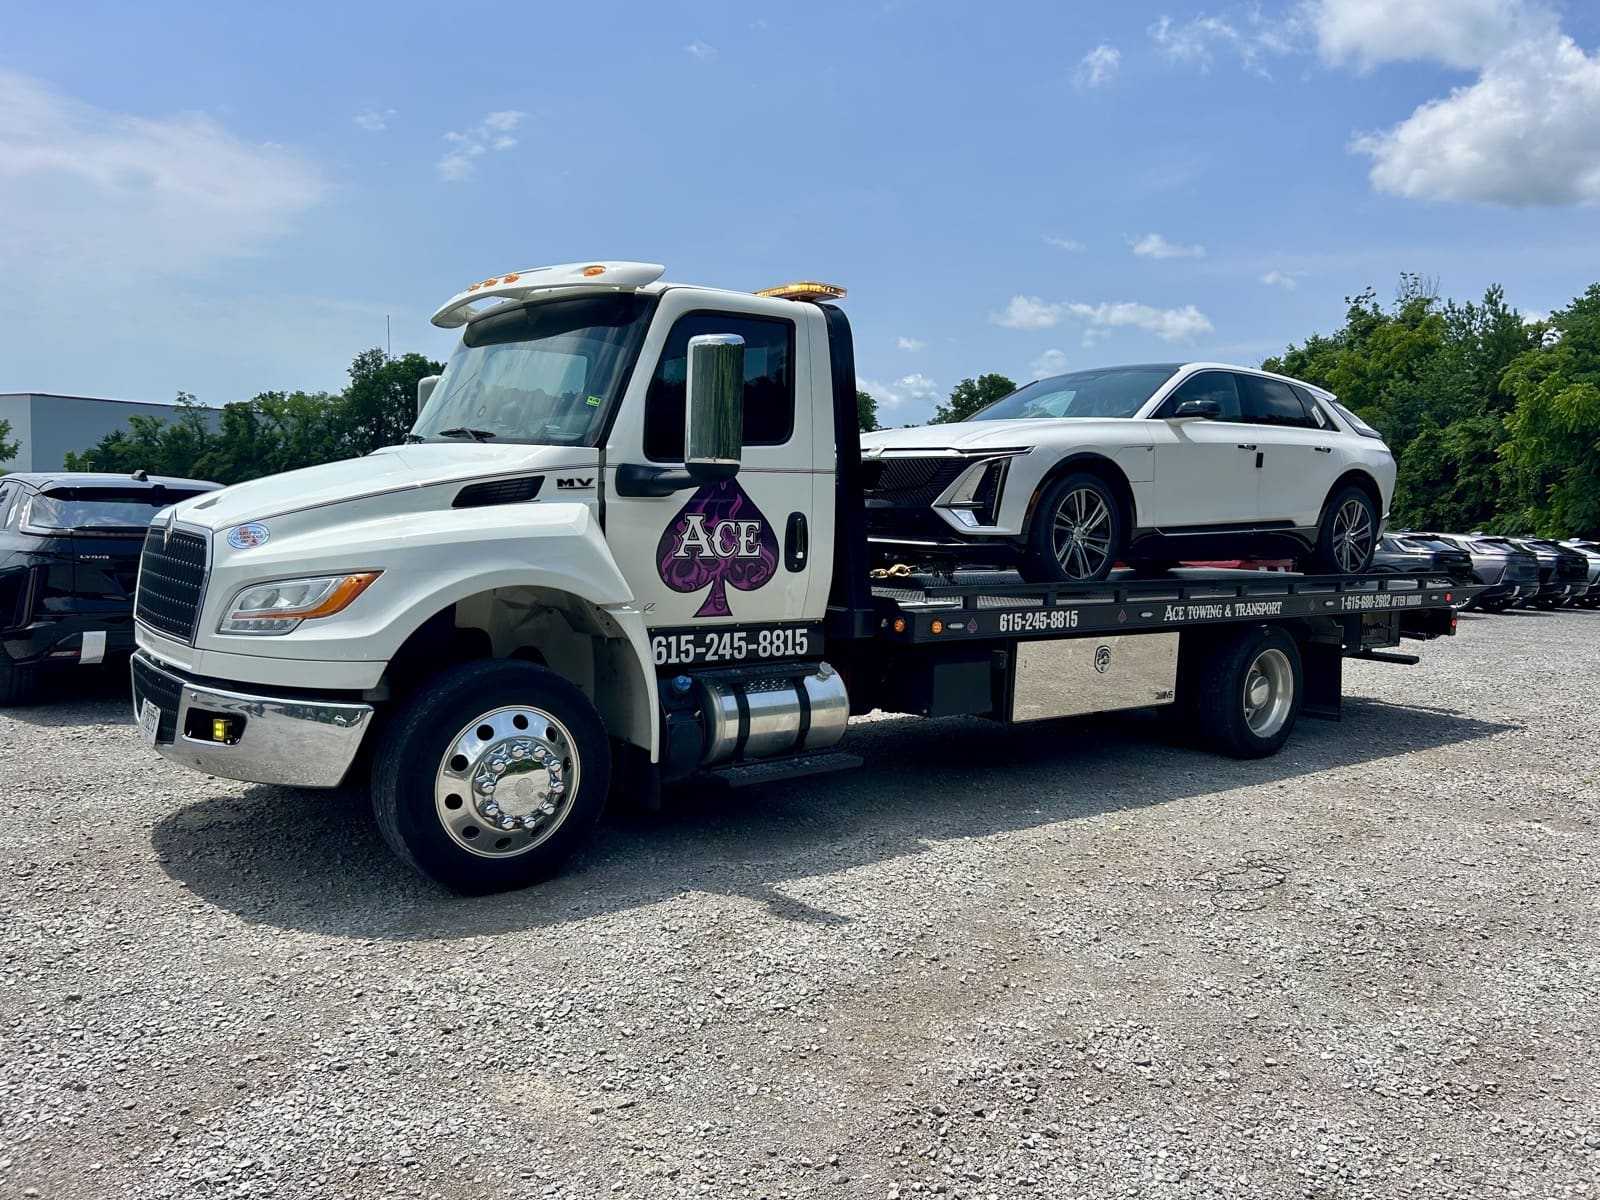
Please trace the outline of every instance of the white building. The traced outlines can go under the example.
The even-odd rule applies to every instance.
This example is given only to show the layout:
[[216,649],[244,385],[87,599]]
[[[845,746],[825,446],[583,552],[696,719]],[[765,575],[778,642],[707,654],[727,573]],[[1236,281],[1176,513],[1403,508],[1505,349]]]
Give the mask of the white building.
[[20,446],[15,459],[0,463],[0,471],[48,471],[62,469],[67,452],[80,453],[91,448],[106,434],[127,428],[130,416],[143,415],[170,420],[180,411],[177,405],[145,403],[42,393],[0,393],[0,420],[10,423],[11,433],[3,440],[16,442]]

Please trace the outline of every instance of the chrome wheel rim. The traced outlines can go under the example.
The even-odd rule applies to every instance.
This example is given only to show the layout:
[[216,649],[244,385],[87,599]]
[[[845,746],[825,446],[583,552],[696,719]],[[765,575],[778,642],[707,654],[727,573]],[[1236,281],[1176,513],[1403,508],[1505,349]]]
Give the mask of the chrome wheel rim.
[[1374,541],[1374,523],[1366,504],[1356,498],[1343,502],[1335,516],[1332,533],[1334,557],[1345,573],[1356,573],[1366,564]]
[[1112,525],[1110,509],[1104,497],[1091,488],[1078,488],[1063,496],[1053,515],[1052,546],[1057,561],[1068,579],[1093,579],[1110,559]]
[[538,708],[515,706],[489,711],[463,727],[449,743],[438,768],[435,787],[436,815],[453,843],[470,853],[484,858],[508,858],[527,853],[547,840],[568,819],[580,781],[580,760],[573,736],[557,718]]
[[1281,649],[1269,648],[1258,654],[1247,669],[1243,690],[1243,706],[1246,723],[1253,733],[1261,737],[1271,737],[1281,729],[1288,718],[1294,695],[1293,670],[1287,655]]

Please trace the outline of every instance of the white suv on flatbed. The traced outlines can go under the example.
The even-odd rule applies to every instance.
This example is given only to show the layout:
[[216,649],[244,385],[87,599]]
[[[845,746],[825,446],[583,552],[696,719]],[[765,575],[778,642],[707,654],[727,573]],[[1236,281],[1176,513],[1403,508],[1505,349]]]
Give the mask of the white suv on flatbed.
[[877,432],[862,437],[870,538],[886,558],[939,558],[1018,565],[1028,579],[1047,582],[1103,580],[1119,560],[1150,570],[1186,561],[1247,557],[1304,557],[1316,571],[1352,575],[1368,568],[1393,490],[1396,463],[1380,436],[1319,388],[1266,372],[1211,362],[1111,366],[1041,379],[1017,390],[964,422]]

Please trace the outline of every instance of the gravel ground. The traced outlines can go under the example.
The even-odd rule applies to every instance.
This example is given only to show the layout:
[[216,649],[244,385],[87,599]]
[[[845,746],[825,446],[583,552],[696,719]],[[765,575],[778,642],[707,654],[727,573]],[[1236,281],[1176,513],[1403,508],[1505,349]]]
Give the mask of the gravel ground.
[[1464,617],[1460,637],[1426,647],[1420,668],[1350,664],[1344,723],[1306,722],[1278,758],[1239,764],[1163,741],[1150,721],[1091,721],[1014,732],[980,722],[863,721],[851,734],[866,770],[726,798],[688,797],[660,818],[615,820],[567,875],[540,890],[474,901],[444,897],[392,865],[358,800],[208,780],[148,756],[110,679],[93,695],[0,715],[0,1197],[540,1196],[1541,1197],[1600,1194],[1600,865],[1596,839],[1600,612]]

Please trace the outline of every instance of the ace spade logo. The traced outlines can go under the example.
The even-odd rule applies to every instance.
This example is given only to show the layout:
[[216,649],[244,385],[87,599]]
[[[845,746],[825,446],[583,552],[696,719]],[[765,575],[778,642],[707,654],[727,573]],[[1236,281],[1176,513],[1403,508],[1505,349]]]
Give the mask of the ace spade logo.
[[670,589],[684,594],[710,588],[695,617],[731,617],[727,588],[750,592],[764,586],[777,572],[778,542],[763,514],[733,478],[699,487],[668,525],[658,544],[658,575]]

